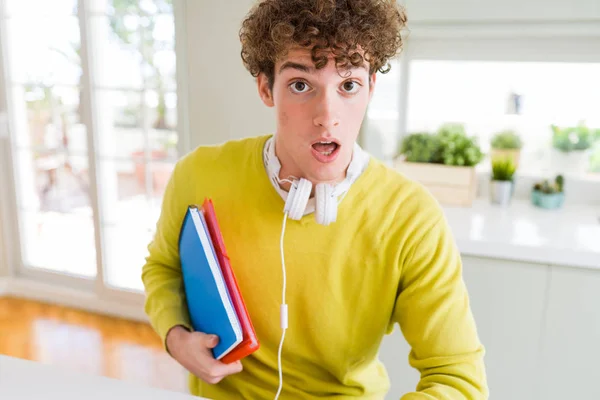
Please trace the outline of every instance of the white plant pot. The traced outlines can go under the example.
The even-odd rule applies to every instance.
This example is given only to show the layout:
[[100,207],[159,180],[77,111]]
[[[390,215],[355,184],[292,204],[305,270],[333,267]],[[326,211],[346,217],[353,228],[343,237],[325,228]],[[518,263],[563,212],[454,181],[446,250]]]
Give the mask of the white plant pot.
[[583,150],[567,152],[563,152],[553,148],[551,155],[551,169],[554,174],[559,174],[573,176],[581,175],[587,173],[588,165],[589,153],[587,150]]
[[492,203],[505,207],[509,205],[512,196],[513,190],[513,181],[498,181],[492,180],[490,183],[490,198]]

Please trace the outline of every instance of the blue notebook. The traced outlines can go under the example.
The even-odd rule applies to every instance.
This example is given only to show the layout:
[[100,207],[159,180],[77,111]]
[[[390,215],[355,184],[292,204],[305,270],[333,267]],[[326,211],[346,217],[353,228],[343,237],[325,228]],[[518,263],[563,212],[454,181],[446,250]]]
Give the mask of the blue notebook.
[[179,237],[179,252],[187,304],[192,325],[194,330],[209,334],[216,334],[219,338],[219,342],[213,350],[213,354],[216,359],[220,359],[237,346],[243,338],[241,325],[237,316],[225,282],[203,213],[200,208],[191,205],[187,211]]

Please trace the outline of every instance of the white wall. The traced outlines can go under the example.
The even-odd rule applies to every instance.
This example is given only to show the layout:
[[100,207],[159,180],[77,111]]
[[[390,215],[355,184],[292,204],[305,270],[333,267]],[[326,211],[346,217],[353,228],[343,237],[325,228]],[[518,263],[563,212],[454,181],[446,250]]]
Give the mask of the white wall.
[[475,1],[471,0],[405,0],[405,4],[409,13],[409,20],[423,22],[478,22],[519,21],[564,21],[600,19],[600,2],[596,0],[573,0],[569,1],[559,0],[479,0]]
[[242,20],[253,4],[253,0],[237,0],[233,2],[218,2],[210,0],[195,0],[186,2],[186,11],[187,53],[188,63],[187,80],[189,92],[189,102],[190,144],[192,148],[198,145],[219,143],[226,140],[274,132],[275,126],[272,110],[263,105],[258,95],[255,80],[243,66],[240,54],[241,48],[238,35]]

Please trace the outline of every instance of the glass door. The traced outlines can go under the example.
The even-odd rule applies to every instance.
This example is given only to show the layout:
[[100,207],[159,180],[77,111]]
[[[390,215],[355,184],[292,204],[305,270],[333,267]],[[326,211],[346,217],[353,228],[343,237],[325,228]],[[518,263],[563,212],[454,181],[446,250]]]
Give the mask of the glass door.
[[16,216],[10,226],[20,253],[21,264],[18,270],[22,275],[106,291],[142,291],[141,271],[158,216],[163,193],[178,155],[175,29],[172,0],[135,1],[131,0],[0,0],[3,53],[1,61],[6,70],[6,93],[10,134],[9,149],[12,161],[10,168],[15,187]]
[[11,134],[11,144],[15,189],[20,250],[22,263],[26,269],[50,272],[91,280],[97,273],[94,227],[90,193],[89,159],[87,153],[87,129],[82,120],[81,94],[84,89],[80,80],[82,75],[80,51],[81,47],[80,28],[76,0],[55,2],[50,7],[50,2],[6,0],[3,18],[5,37],[4,63],[7,77],[6,88]]
[[101,228],[105,253],[105,282],[109,287],[142,290],[141,271],[159,213],[162,196],[178,155],[176,71],[175,52],[175,29],[172,3],[168,1],[115,1],[104,7],[94,9],[89,19],[90,42],[92,46],[92,91],[95,101],[94,110],[97,116],[96,149],[98,160],[98,185],[99,203],[102,213]]

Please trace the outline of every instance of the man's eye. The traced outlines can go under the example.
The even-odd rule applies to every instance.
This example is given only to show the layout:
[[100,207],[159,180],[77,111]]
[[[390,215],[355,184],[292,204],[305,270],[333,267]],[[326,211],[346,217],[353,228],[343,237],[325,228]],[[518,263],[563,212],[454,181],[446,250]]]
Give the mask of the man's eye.
[[299,81],[295,81],[297,82],[293,82],[290,86],[293,92],[298,93],[303,93],[307,91],[308,91],[309,87],[305,82]]
[[360,86],[357,82],[353,81],[348,81],[343,83],[343,90],[347,93],[353,93],[357,92],[360,87]]

